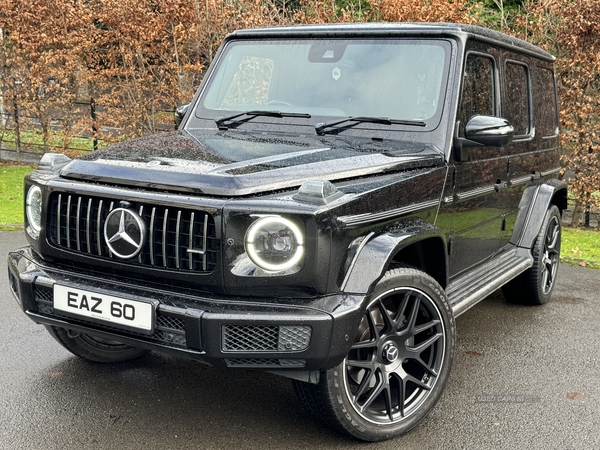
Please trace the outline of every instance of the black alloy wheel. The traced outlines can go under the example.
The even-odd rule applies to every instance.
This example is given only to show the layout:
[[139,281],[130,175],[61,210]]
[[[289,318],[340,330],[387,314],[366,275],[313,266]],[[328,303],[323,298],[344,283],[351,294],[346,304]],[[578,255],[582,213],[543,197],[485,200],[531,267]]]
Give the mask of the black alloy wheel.
[[374,423],[385,425],[410,416],[428,396],[436,382],[443,362],[445,333],[439,311],[434,302],[424,293],[413,288],[405,287],[391,290],[376,299],[369,307],[362,321],[350,353],[344,362],[344,387],[354,409],[363,418]]
[[388,271],[375,288],[373,299],[367,308],[359,326],[349,353],[343,362],[338,367],[322,372],[318,386],[295,382],[296,390],[303,402],[319,417],[340,430],[362,440],[379,441],[403,434],[418,424],[437,403],[447,380],[454,354],[455,326],[441,287],[429,275],[410,267],[403,266]]
[[543,295],[549,295],[554,286],[558,269],[560,258],[561,234],[561,228],[560,215],[550,213],[545,233],[539,249],[539,253],[540,287]]

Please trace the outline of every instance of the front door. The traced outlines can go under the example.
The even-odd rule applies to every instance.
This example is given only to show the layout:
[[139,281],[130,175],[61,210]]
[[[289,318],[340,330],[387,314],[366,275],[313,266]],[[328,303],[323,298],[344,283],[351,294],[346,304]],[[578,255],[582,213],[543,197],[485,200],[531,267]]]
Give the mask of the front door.
[[[444,195],[444,203],[440,210],[436,225],[447,232],[449,258],[449,273],[452,277],[489,258],[499,249],[504,216],[511,206],[505,203],[503,192],[507,178],[508,160],[501,148],[486,147],[468,149],[468,157],[452,157],[449,176]],[[457,118],[458,135],[464,138],[464,126],[474,114],[499,116],[498,58],[494,55],[495,51],[483,44],[472,43],[466,58],[462,91]]]

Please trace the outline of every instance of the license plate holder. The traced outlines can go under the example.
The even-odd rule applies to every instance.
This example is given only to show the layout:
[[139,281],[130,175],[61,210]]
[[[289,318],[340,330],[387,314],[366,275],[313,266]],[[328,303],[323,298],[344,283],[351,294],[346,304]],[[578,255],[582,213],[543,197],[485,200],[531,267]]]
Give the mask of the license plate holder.
[[54,283],[53,290],[53,308],[70,317],[84,319],[96,323],[146,334],[153,334],[156,320],[156,309],[159,302],[155,300],[136,300],[120,296],[116,296],[97,291],[92,291]]

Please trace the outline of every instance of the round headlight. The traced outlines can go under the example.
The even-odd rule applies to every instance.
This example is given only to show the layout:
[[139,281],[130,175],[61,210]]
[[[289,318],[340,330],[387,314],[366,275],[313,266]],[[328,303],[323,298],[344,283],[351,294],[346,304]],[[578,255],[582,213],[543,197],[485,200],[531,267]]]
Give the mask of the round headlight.
[[269,271],[281,271],[286,270],[295,266],[300,262],[304,254],[304,241],[302,233],[298,226],[289,220],[278,216],[267,216],[261,218],[252,224],[246,233],[245,244],[246,252],[254,264],[263,269]]
[[27,194],[26,201],[26,213],[29,225],[36,233],[40,231],[41,227],[42,194],[41,189],[37,186],[32,186],[29,190]]

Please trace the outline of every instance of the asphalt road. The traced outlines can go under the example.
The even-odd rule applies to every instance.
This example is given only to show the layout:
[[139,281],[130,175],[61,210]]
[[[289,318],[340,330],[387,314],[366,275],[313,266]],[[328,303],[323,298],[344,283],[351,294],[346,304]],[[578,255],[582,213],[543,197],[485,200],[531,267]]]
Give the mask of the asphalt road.
[[559,279],[552,302],[542,307],[524,307],[507,304],[497,292],[457,319],[457,354],[449,383],[439,404],[420,426],[399,439],[377,444],[363,444],[339,435],[320,425],[301,407],[288,380],[260,372],[215,369],[190,361],[152,353],[134,362],[117,365],[90,364],[71,355],[52,339],[45,330],[25,317],[9,292],[5,264],[7,252],[25,244],[22,232],[0,232],[0,449],[249,449],[310,448],[519,449],[600,449],[600,271],[561,264]]

